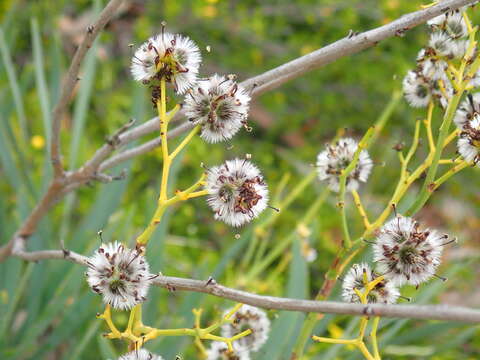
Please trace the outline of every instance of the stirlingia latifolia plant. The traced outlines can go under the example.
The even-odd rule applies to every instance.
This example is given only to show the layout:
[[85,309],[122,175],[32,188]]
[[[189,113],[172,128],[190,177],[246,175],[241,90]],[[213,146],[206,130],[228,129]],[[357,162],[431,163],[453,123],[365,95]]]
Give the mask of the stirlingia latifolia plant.
[[[129,71],[137,86],[146,88],[156,118],[135,127],[131,121],[118,131],[78,170],[65,172],[59,142],[60,119],[69,103],[82,59],[121,1],[111,0],[87,34],[73,61],[53,116],[50,149],[53,178],[42,199],[10,242],[0,249],[0,261],[11,255],[30,261],[49,259],[64,259],[86,266],[85,278],[89,287],[104,304],[97,316],[109,330],[103,335],[109,340],[116,340],[123,353],[118,360],[167,360],[166,355],[147,350],[163,337],[190,337],[197,359],[218,360],[263,360],[272,335],[281,333],[276,317],[269,309],[306,312],[293,333],[284,333],[285,341],[293,350],[281,358],[294,360],[323,358],[319,343],[344,344],[368,360],[382,360],[380,342],[382,317],[395,317],[480,322],[479,311],[461,308],[440,309],[430,306],[419,307],[411,294],[429,281],[446,281],[442,260],[445,247],[456,242],[456,238],[428,224],[418,213],[441,185],[461,171],[469,171],[480,163],[480,79],[480,60],[477,39],[478,28],[470,19],[474,0],[450,0],[432,4],[395,22],[362,34],[352,33],[322,53],[322,49],[251,79],[241,82],[236,75],[227,73],[203,74],[201,47],[187,35],[169,32],[163,22],[160,31],[133,50]],[[343,127],[327,143],[317,145],[317,159],[303,159],[313,164],[300,181],[291,186],[290,174],[280,174],[277,182],[272,180],[252,146],[246,154],[230,155],[236,135],[244,131],[247,136],[255,130],[248,121],[251,102],[261,93],[336,59],[361,50],[391,36],[401,36],[412,27],[427,22],[430,37],[416,57],[414,66],[395,84],[404,91],[395,91],[389,104],[362,137]],[[34,232],[43,213],[68,192],[93,180],[111,181],[117,178],[104,174],[105,170],[125,160],[158,147],[160,176],[153,211],[143,211],[144,224],[131,243],[128,239],[102,241],[88,258],[67,249],[26,251],[26,241]],[[235,236],[222,236],[219,242],[248,240],[239,249],[239,259],[227,258],[233,264],[227,276],[240,290],[222,286],[212,277],[205,281],[166,276],[155,266],[155,230],[166,221],[166,215],[181,216],[178,208],[190,202],[194,208],[202,199],[212,222],[224,223]],[[329,244],[335,253],[313,300],[282,298],[267,295],[278,291],[282,277],[293,258],[300,257],[313,270],[321,251],[316,248],[314,221],[332,199],[341,241]],[[394,146],[399,162],[384,164],[399,169],[397,182],[387,202],[366,195],[369,182],[384,160],[373,151],[395,109],[402,99],[423,116],[415,122],[412,138]],[[196,291],[236,302],[214,310],[220,315],[208,325],[203,324],[205,304],[194,304],[192,327],[160,328],[144,306],[158,286],[174,291]],[[207,156],[199,163],[192,183],[177,189],[172,182],[175,167],[193,142],[202,142],[207,149],[220,146],[226,149],[226,160],[218,164]],[[324,336],[316,325],[322,316],[329,313],[359,316],[358,334],[352,338],[345,334]],[[320,189],[304,212],[294,204],[311,185]],[[112,152],[154,130],[157,136],[150,142],[124,150],[108,159]],[[295,215],[294,225],[285,236],[276,231],[287,208]],[[186,120],[179,125],[171,126],[183,116]],[[341,301],[333,302],[336,288]],[[186,132],[177,143],[170,140]]]

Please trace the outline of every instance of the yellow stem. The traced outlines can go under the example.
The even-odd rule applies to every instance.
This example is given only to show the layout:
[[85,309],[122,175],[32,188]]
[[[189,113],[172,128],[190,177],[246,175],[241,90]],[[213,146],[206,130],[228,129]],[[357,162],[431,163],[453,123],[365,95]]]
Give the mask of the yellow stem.
[[352,190],[351,192],[354,199],[354,203],[357,208],[358,211],[363,220],[364,225],[366,229],[370,229],[370,224],[367,213],[366,212],[362,204],[360,196],[356,190]]
[[189,199],[194,198],[207,195],[209,194],[208,190],[200,190],[202,191],[198,191],[188,194],[187,197]]
[[451,132],[445,140],[444,144],[444,148],[445,147],[459,135],[460,131],[460,130],[457,129]]
[[312,336],[312,340],[320,342],[336,344],[356,345],[357,345],[358,341],[358,339],[338,339],[328,338],[324,337]]
[[359,334],[358,339],[359,341],[363,341],[364,335],[365,335],[365,331],[369,321],[368,317],[362,317],[360,324],[359,330]]
[[200,125],[196,125],[189,133],[181,142],[174,151],[170,154],[169,158],[171,162],[180,152],[191,140],[198,132],[200,129]]
[[434,103],[431,101],[428,106],[427,114],[427,118],[424,121],[424,122],[426,129],[430,151],[434,151],[435,149],[435,145],[433,137],[432,129],[431,125],[433,112],[434,107]]
[[380,356],[377,338],[377,332],[380,319],[380,317],[375,317],[373,320],[372,328],[371,333],[371,337],[373,349],[373,355],[375,359],[376,360],[381,360],[381,356]]
[[375,359],[370,353],[363,341],[360,342],[356,344],[359,349],[367,360],[375,360]]
[[163,160],[163,166],[161,183],[159,201],[165,201],[167,198],[167,190],[169,171],[171,163],[168,151],[167,135],[168,129],[168,119],[166,115],[166,83],[165,78],[162,77],[161,81],[161,97],[160,102],[157,103],[157,107],[159,114],[160,127],[161,145]]

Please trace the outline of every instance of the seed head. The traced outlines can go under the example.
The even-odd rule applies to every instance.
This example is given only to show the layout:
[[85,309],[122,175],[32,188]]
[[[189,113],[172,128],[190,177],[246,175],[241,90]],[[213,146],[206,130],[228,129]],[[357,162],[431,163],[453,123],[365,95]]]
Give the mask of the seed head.
[[[316,164],[318,177],[321,181],[326,180],[331,190],[339,192],[339,177],[344,169],[350,164],[353,159],[354,155],[358,148],[358,143],[354,140],[350,138],[342,138],[333,145],[326,144],[326,150],[318,154]],[[359,182],[366,182],[373,166],[373,163],[366,150],[362,150],[359,155],[359,159],[353,171],[348,175],[346,184],[348,190],[356,190],[359,186]]]
[[[232,337],[246,330],[251,329],[252,333],[235,341],[237,351],[242,352],[258,351],[267,340],[270,329],[270,321],[264,311],[249,305],[243,305],[231,318],[234,322],[222,325],[221,333],[223,337]],[[225,315],[230,311],[228,310]]]
[[100,248],[88,259],[88,269],[86,273],[87,281],[92,290],[102,296],[104,302],[116,309],[125,310],[130,309],[137,304],[145,300],[151,280],[151,276],[149,273],[149,266],[145,259],[137,249],[129,249],[124,247],[124,245],[117,242],[102,244]]
[[440,261],[444,243],[447,235],[440,235],[437,231],[428,229],[420,230],[420,224],[411,218],[401,216],[397,216],[383,226],[378,237],[373,245],[374,261],[378,263],[377,268],[379,273],[392,280],[392,282],[399,286],[406,283],[417,285],[430,279],[435,273]]
[[468,162],[472,162],[479,166],[480,160],[480,115],[476,114],[475,115],[474,119],[465,123],[460,134],[457,145],[458,147],[458,151],[463,158]]
[[198,46],[188,37],[177,34],[173,34],[162,31],[162,33],[154,36],[149,39],[137,49],[132,59],[131,70],[134,79],[148,84],[155,80],[159,80],[163,78],[168,82],[173,84],[176,92],[182,94],[194,84],[196,80],[199,66],[201,62],[201,55]]
[[452,11],[454,12],[449,12],[436,17],[428,21],[427,24],[431,26],[432,30],[444,32],[448,36],[453,39],[459,39],[465,37],[468,33],[466,24],[462,14],[460,11]]
[[[354,264],[345,276],[342,286],[342,296],[345,301],[355,303],[361,303],[360,299],[354,289],[356,289],[362,294],[365,290],[364,276],[366,278],[367,284],[380,276],[372,270],[367,263],[362,263],[360,264]],[[398,288],[388,279],[384,279],[377,284],[367,295],[367,303],[374,303],[395,304],[400,294]]]
[[267,207],[268,199],[268,189],[258,168],[247,160],[241,159],[228,160],[222,165],[209,169],[206,181],[206,188],[209,193],[207,201],[209,205],[215,213],[215,218],[219,219],[232,226],[240,226],[250,221],[257,216]]
[[196,84],[185,97],[184,106],[185,114],[193,123],[202,125],[201,136],[207,143],[216,143],[230,139],[246,124],[248,113],[250,97],[245,89],[234,81],[232,77],[220,76],[216,74],[207,79],[199,80]]

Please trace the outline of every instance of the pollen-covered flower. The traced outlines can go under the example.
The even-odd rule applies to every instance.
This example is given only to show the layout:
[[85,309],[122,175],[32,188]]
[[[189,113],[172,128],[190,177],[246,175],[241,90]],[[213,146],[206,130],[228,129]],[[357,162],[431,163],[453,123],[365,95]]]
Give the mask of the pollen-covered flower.
[[[232,337],[246,330],[251,329],[252,333],[235,341],[234,343],[239,352],[250,351],[258,351],[267,340],[270,329],[270,321],[264,311],[249,305],[244,305],[236,312],[231,317],[232,323],[227,323],[222,326],[221,332],[223,337]],[[229,310],[224,313],[226,314],[231,310]]]
[[227,77],[221,76],[215,74],[208,79],[200,80],[196,84],[185,97],[184,106],[186,117],[195,124],[202,124],[201,136],[207,143],[215,143],[227,140],[231,138],[246,124],[248,113],[250,97],[245,89],[234,81],[235,76],[231,75]]
[[230,225],[235,227],[243,225],[259,215],[267,206],[268,200],[268,189],[258,168],[246,159],[236,159],[227,161],[223,164],[209,169],[206,181],[206,188],[209,194],[207,201],[209,205],[215,213],[215,218],[221,220]]
[[415,71],[409,71],[405,77],[403,81],[403,89],[404,95],[408,103],[413,107],[418,108],[422,107],[426,107],[432,99],[431,89],[430,85],[423,76],[422,76]]
[[210,347],[207,351],[207,360],[250,360],[249,351],[237,351],[238,345],[237,347],[236,340],[233,344],[234,352],[228,351],[228,346],[223,342],[213,341]]
[[[333,145],[327,144],[326,150],[318,154],[316,163],[318,179],[327,181],[331,190],[339,192],[339,177],[342,171],[351,163],[358,148],[358,144],[354,139],[348,138],[341,138]],[[373,163],[366,150],[361,150],[358,161],[354,169],[347,177],[346,186],[348,190],[357,190],[359,186],[359,182],[366,182],[373,166]]]
[[[354,264],[345,276],[342,286],[342,296],[345,301],[355,303],[360,303],[361,301],[354,289],[358,290],[362,294],[365,290],[365,279],[368,284],[379,277],[365,262],[360,264]],[[400,294],[398,288],[388,279],[383,279],[367,294],[367,303],[374,303],[395,304]]]
[[190,38],[177,34],[172,34],[162,30],[162,33],[154,36],[149,39],[137,49],[132,59],[131,70],[134,79],[148,84],[151,80],[164,78],[168,82],[172,83],[176,92],[182,94],[195,83],[201,61],[201,55],[198,47]]
[[88,269],[86,273],[88,283],[92,290],[102,296],[104,302],[110,305],[114,308],[123,310],[130,309],[137,304],[144,301],[152,278],[149,272],[149,266],[145,259],[137,249],[131,249],[125,248],[123,244],[116,242],[103,244],[100,247],[88,261]]
[[417,74],[422,76],[426,82],[434,81],[436,80],[449,81],[445,71],[449,65],[443,60],[440,60],[430,55],[429,52],[422,48],[417,56]]
[[449,237],[446,235],[440,235],[437,231],[428,229],[420,230],[420,224],[410,217],[397,216],[382,227],[374,245],[373,244],[374,261],[378,263],[377,269],[379,273],[390,279],[397,285],[402,285],[406,283],[417,285],[428,280],[433,276],[440,262],[441,255],[443,250],[444,241]]
[[429,44],[429,49],[434,52],[434,56],[435,55],[443,56],[449,58],[459,58],[463,57],[467,49],[468,41],[464,40],[456,40],[452,39],[449,35],[444,32],[433,32],[430,37]]
[[472,162],[478,165],[480,162],[480,115],[476,113],[474,119],[465,123],[460,134],[458,142],[458,151],[463,158],[468,162]]
[[440,31],[444,31],[447,35],[453,39],[458,39],[464,37],[468,34],[467,27],[464,19],[462,13],[463,12],[456,11],[452,12],[448,12],[432,19],[426,23],[431,26],[433,30]]
[[142,348],[142,349],[135,350],[126,354],[122,355],[119,359],[120,360],[164,360],[161,356],[151,353],[147,350]]
[[464,100],[458,108],[455,115],[454,120],[455,123],[461,131],[465,125],[470,122],[476,117],[480,115],[480,92],[472,95],[470,94],[468,95],[466,100]]

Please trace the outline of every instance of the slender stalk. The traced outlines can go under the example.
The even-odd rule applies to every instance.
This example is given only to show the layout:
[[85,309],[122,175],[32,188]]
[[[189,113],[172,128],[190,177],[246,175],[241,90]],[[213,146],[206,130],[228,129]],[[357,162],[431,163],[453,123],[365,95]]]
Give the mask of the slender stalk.
[[377,338],[377,334],[378,326],[380,321],[380,317],[374,317],[371,332],[371,339],[373,350],[373,355],[375,359],[376,360],[381,360],[381,356],[380,356]]
[[165,201],[167,198],[167,188],[169,172],[171,162],[168,151],[167,135],[168,129],[168,120],[166,116],[166,81],[162,76],[161,83],[161,99],[157,106],[159,113],[160,129],[161,145],[163,161],[162,177],[160,191],[159,202]]
[[190,132],[182,141],[177,147],[170,155],[170,160],[173,160],[180,152],[191,140],[199,131],[200,129],[200,125],[198,125],[194,127]]

